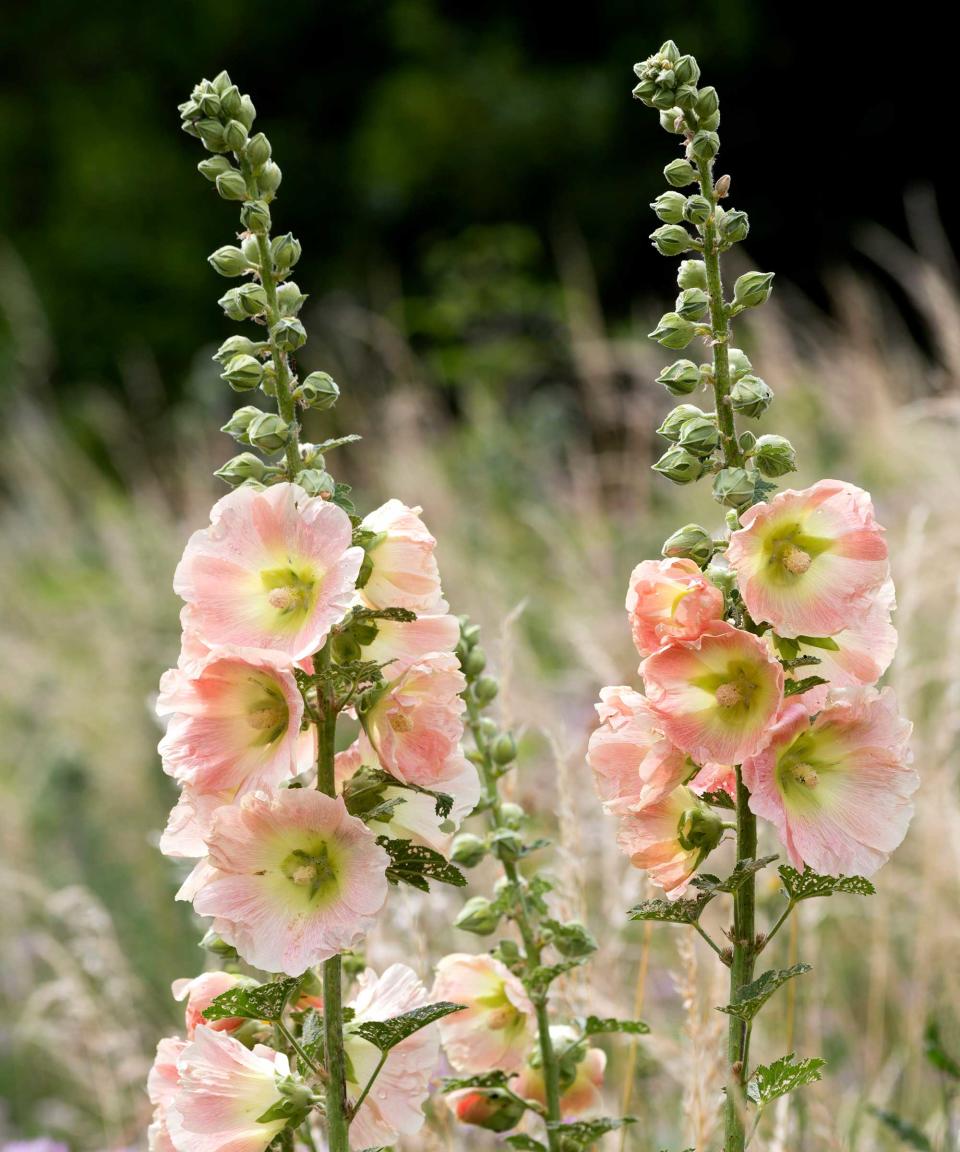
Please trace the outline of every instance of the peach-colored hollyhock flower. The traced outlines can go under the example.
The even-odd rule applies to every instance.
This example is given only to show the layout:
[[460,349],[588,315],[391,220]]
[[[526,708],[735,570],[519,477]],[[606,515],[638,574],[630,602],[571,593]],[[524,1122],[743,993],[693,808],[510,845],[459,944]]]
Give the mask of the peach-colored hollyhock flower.
[[262,1122],[258,1119],[284,1100],[280,1085],[291,1078],[289,1064],[285,1055],[259,1044],[250,1050],[228,1034],[201,1025],[178,1059],[179,1084],[170,1105],[169,1131],[175,1149],[179,1152],[262,1152],[287,1125],[287,1118]]
[[690,789],[697,795],[703,795],[707,793],[725,792],[732,798],[736,798],[736,775],[735,766],[710,763],[706,763],[689,782]]
[[[561,1114],[565,1121],[598,1113],[603,1107],[602,1090],[604,1073],[606,1066],[606,1054],[600,1049],[588,1046],[577,1064],[574,1079],[567,1084],[561,1084]],[[541,1067],[527,1063],[519,1075],[511,1080],[510,1087],[518,1095],[525,1099],[534,1101],[542,1106],[546,1105],[545,1083]],[[576,1044],[577,1033],[568,1025],[554,1025],[549,1028],[554,1051],[562,1051]]]
[[179,781],[206,792],[274,785],[295,774],[303,704],[289,658],[274,651],[224,648],[212,651],[188,673],[173,668],[162,676],[156,708],[159,715],[171,717],[159,747],[165,771]]
[[457,750],[463,735],[464,702],[460,695],[467,684],[456,656],[450,653],[432,653],[413,664],[385,689],[361,718],[365,732],[384,770],[402,781],[432,788],[439,772]]
[[664,889],[668,898],[673,899],[683,894],[697,868],[719,842],[722,835],[721,820],[702,804],[688,787],[679,787],[667,796],[640,809],[626,812],[619,820],[617,844],[636,867],[647,871],[653,883]]
[[876,523],[870,496],[856,486],[833,480],[823,480],[804,490],[784,490],[767,503],[759,503],[741,514],[741,529],[731,535],[727,556],[731,568],[735,571],[745,605],[755,621],[770,623],[779,636],[831,636],[852,625],[869,605],[871,597],[890,576],[883,529]]
[[450,614],[418,616],[415,621],[407,622],[380,620],[375,622],[376,636],[368,643],[362,645],[363,658],[381,663],[384,680],[394,681],[413,664],[432,653],[452,653],[459,641],[460,629],[458,618]]
[[368,606],[376,609],[399,607],[425,614],[445,614],[448,606],[442,595],[439,573],[434,553],[436,541],[420,518],[421,508],[409,508],[397,499],[391,499],[363,519],[361,527],[378,537],[365,550],[372,569],[361,591],[361,597]]
[[249,983],[245,977],[223,971],[209,971],[191,979],[179,979],[173,982],[171,991],[176,1001],[185,1001],[185,1025],[188,1039],[192,1038],[198,1026],[204,1025],[218,1031],[232,1031],[244,1024],[244,1018],[235,1017],[208,1021],[203,1013],[217,997],[240,984]]
[[769,727],[783,700],[783,669],[764,642],[756,636],[720,622],[695,642],[672,645],[648,658],[641,667],[647,697],[665,736],[697,763],[735,764],[763,748],[769,739]]
[[147,1086],[148,1097],[154,1109],[151,1123],[148,1129],[148,1152],[176,1152],[170,1137],[168,1125],[171,1105],[179,1083],[177,1062],[187,1043],[175,1036],[159,1040],[154,1062],[148,1075]]
[[278,650],[298,661],[320,649],[331,627],[344,617],[354,597],[356,580],[364,554],[361,548],[351,547],[352,527],[348,515],[334,504],[308,495],[298,484],[280,483],[261,491],[242,486],[221,499],[211,510],[211,527],[193,533],[175,573],[174,589],[188,604],[183,616],[185,628],[210,648],[223,645]]
[[724,594],[708,580],[700,568],[690,559],[643,560],[632,572],[629,583],[626,604],[634,642],[641,657],[646,657],[670,642],[695,640],[716,621],[724,619]]
[[463,1010],[439,1021],[441,1043],[453,1068],[464,1074],[479,1074],[497,1069],[515,1073],[521,1069],[535,1030],[534,1008],[520,981],[498,960],[491,956],[456,953],[443,957],[436,966],[436,977],[431,995],[431,1001],[446,1001],[467,1006]]
[[[350,1144],[355,1150],[393,1145],[400,1135],[410,1135],[419,1131],[425,1120],[422,1107],[429,1094],[429,1086],[439,1058],[439,1038],[435,1024],[418,1031],[392,1049],[373,1086],[350,1125]],[[426,989],[413,971],[403,964],[393,964],[380,976],[368,968],[358,979],[359,991],[349,1005],[356,1013],[345,1031],[345,1048],[352,1074],[346,1087],[351,1101],[357,1100],[381,1058],[376,1047],[352,1031],[352,1026],[370,1021],[385,1021],[430,1003]]]
[[806,864],[821,873],[871,875],[904,839],[914,808],[910,799],[919,782],[908,747],[912,725],[898,714],[893,691],[861,687],[832,691],[821,710],[812,716],[802,701],[788,703],[774,728],[768,748],[743,763],[743,779],[750,791],[750,810],[775,825],[796,868]]
[[797,670],[793,675],[815,674],[826,679],[835,688],[875,684],[893,661],[897,645],[897,632],[891,620],[891,614],[896,605],[893,581],[886,581],[869,600],[865,609],[850,626],[830,637],[836,648],[830,648],[801,644],[802,654],[816,656],[820,661],[819,665]]
[[608,812],[617,813],[655,801],[670,792],[695,770],[687,756],[666,739],[646,698],[628,686],[602,688],[600,703],[595,706],[602,725],[591,734],[587,752],[587,761],[593,771],[597,794]]
[[290,789],[248,794],[238,804],[217,809],[208,841],[208,868],[193,896],[194,909],[201,915],[214,917],[213,929],[251,965],[266,971],[298,976],[308,968],[356,944],[368,930],[386,898],[388,857],[364,823],[348,814],[342,798],[332,798],[311,789]]

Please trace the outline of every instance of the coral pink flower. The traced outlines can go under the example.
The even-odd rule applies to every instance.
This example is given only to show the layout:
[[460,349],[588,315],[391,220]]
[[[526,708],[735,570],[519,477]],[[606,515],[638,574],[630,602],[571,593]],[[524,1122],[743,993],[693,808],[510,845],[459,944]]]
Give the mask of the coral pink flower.
[[221,649],[215,650],[194,665],[190,673],[171,668],[161,679],[157,713],[171,718],[159,748],[166,772],[204,792],[257,788],[278,784],[298,771],[297,759],[303,703],[288,657],[265,650]]
[[159,1040],[154,1062],[148,1075],[147,1090],[150,1101],[154,1108],[152,1121],[148,1130],[148,1152],[177,1152],[171,1140],[168,1125],[171,1105],[179,1083],[177,1063],[186,1043],[178,1038],[172,1037]]
[[334,799],[309,788],[247,794],[237,805],[217,809],[208,841],[209,869],[192,900],[199,915],[214,916],[213,930],[236,949],[248,963],[263,970],[297,976],[312,966],[356,944],[368,930],[386,898],[388,857],[364,822],[349,815],[341,797]]
[[287,1125],[287,1118],[261,1122],[259,1118],[285,1099],[279,1084],[291,1076],[287,1056],[259,1044],[251,1050],[226,1033],[200,1026],[178,1059],[179,1084],[170,1107],[169,1131],[176,1152],[262,1152]]
[[687,757],[665,738],[645,697],[627,686],[602,688],[601,701],[596,707],[602,725],[592,733],[588,744],[587,761],[593,771],[597,792],[607,811],[617,813],[657,800],[682,783],[695,769]]
[[[598,1048],[588,1047],[582,1058],[577,1064],[573,1081],[563,1089],[560,1103],[562,1117],[566,1120],[595,1114],[601,1110],[603,1105],[602,1094],[603,1078],[606,1065],[606,1054]],[[510,1084],[511,1089],[522,1098],[535,1101],[542,1106],[546,1105],[545,1083],[541,1067],[534,1067],[529,1062]],[[564,1025],[554,1025],[549,1029],[555,1051],[561,1051],[575,1045],[577,1034],[571,1027]]]
[[887,551],[882,528],[876,523],[869,495],[858,487],[834,480],[822,480],[806,490],[785,490],[767,503],[756,504],[741,515],[742,529],[732,534],[727,554],[730,567],[736,572],[742,597],[754,621],[770,623],[779,636],[831,636],[850,626],[866,609],[874,592],[889,578]]
[[367,736],[384,770],[402,781],[432,788],[444,766],[457,751],[463,732],[462,715],[466,707],[460,695],[467,683],[455,655],[448,653],[432,653],[411,665],[383,693],[361,718]]
[[[366,1097],[350,1126],[351,1148],[362,1149],[393,1145],[401,1134],[410,1135],[419,1131],[425,1120],[422,1107],[429,1094],[429,1086],[439,1058],[439,1038],[435,1024],[418,1031],[391,1049],[374,1087]],[[345,1046],[351,1072],[347,1093],[352,1101],[357,1099],[376,1068],[380,1058],[379,1049],[352,1031],[352,1026],[369,1021],[384,1021],[426,1005],[429,1001],[427,990],[410,968],[401,964],[393,964],[380,976],[370,969],[358,978],[359,993],[348,1005],[356,1012],[346,1031]]]
[[821,711],[812,716],[802,702],[790,702],[775,726],[769,747],[743,763],[743,779],[750,791],[750,809],[776,826],[794,866],[808,865],[816,871],[832,874],[873,874],[905,837],[913,809],[910,798],[920,782],[912,765],[908,744],[912,725],[898,715],[893,691],[859,687],[832,691]]
[[725,624],[718,624],[695,642],[672,645],[648,658],[641,668],[648,700],[667,738],[698,763],[736,764],[763,748],[769,739],[769,726],[779,710],[783,696],[783,670],[761,639]]
[[499,1069],[509,1073],[520,1071],[534,1034],[535,1022],[534,1008],[521,983],[503,964],[492,956],[455,953],[441,958],[436,968],[436,977],[431,996],[432,1001],[446,1001],[467,1006],[464,1010],[447,1017],[438,1023],[442,1045],[453,1068],[464,1074],[479,1074]]
[[667,796],[640,809],[626,812],[620,819],[617,840],[619,848],[628,856],[634,866],[647,871],[652,882],[663,889],[670,900],[682,895],[695,871],[720,840],[722,833],[721,820],[700,803],[696,795],[687,787],[679,787]]
[[688,559],[643,560],[633,571],[630,578],[626,602],[634,642],[641,657],[646,657],[672,641],[694,641],[715,622],[724,619],[724,594],[708,580],[696,563]]
[[836,688],[875,684],[892,662],[897,646],[897,632],[891,621],[891,614],[896,605],[893,581],[886,581],[869,600],[865,609],[850,625],[830,638],[836,645],[836,649],[801,645],[802,652],[819,658],[821,664],[807,669],[807,674],[813,673],[826,679]]
[[396,621],[380,620],[375,623],[377,633],[370,643],[362,645],[363,659],[376,661],[383,665],[382,672],[387,681],[395,680],[412,665],[432,653],[452,653],[459,640],[460,628],[458,619],[451,614],[418,616],[415,621],[405,623]]
[[296,661],[319,650],[331,629],[349,610],[363,556],[362,548],[351,547],[352,529],[348,515],[334,504],[310,496],[297,484],[281,483],[261,491],[242,486],[220,500],[211,511],[211,526],[192,534],[174,576],[174,589],[187,603],[184,626],[209,648],[223,645],[280,650]]
[[689,782],[690,789],[698,795],[717,792],[725,792],[732,798],[736,798],[736,775],[735,766],[709,763],[703,766]]
[[203,1013],[218,996],[241,984],[249,982],[243,976],[222,971],[210,971],[192,979],[180,979],[173,982],[172,991],[175,1000],[180,1001],[186,1000],[185,1015],[185,1023],[188,1038],[192,1038],[197,1027],[204,1025],[218,1031],[233,1031],[245,1022],[243,1018],[236,1017],[207,1021]]
[[360,593],[364,601],[371,608],[401,607],[425,614],[438,614],[447,612],[447,603],[443,600],[438,569],[434,553],[436,541],[426,528],[420,516],[422,509],[408,507],[396,499],[391,499],[365,517],[360,527],[376,534],[376,539],[367,548],[367,557],[373,568]]

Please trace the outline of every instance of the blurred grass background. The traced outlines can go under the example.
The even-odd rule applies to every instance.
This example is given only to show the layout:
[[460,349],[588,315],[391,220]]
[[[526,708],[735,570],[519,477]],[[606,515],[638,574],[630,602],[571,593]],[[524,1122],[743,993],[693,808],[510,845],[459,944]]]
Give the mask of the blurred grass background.
[[[561,990],[571,1007],[630,1014],[646,964],[641,1013],[655,1028],[639,1055],[630,1149],[715,1147],[721,990],[710,957],[677,929],[624,927],[624,909],[642,894],[594,801],[582,760],[598,686],[630,679],[635,662],[621,610],[627,574],[681,521],[721,522],[707,492],[673,489],[648,472],[667,395],[652,381],[666,358],[643,337],[672,296],[671,267],[648,248],[652,200],[672,146],[651,115],[630,101],[631,65],[669,35],[700,57],[706,80],[719,87],[734,204],[751,212],[750,261],[779,273],[773,303],[743,328],[742,343],[778,397],[763,427],[790,435],[801,454],[801,483],[834,474],[871,488],[890,534],[898,579],[902,648],[892,678],[917,726],[918,818],[870,902],[839,898],[803,909],[801,953],[816,969],[774,1007],[757,1052],[827,1056],[829,1077],[763,1122],[758,1146],[784,1152],[926,1147],[877,1123],[870,1106],[906,1116],[938,1152],[958,1146],[951,1083],[923,1059],[923,1030],[932,1018],[957,1052],[960,667],[958,389],[960,385],[960,292],[945,172],[891,63],[904,52],[898,27],[841,28],[782,6],[608,3],[590,15],[531,2],[474,6],[416,0],[338,5],[173,4],[144,12],[58,1],[42,7],[11,2],[0,37],[0,151],[8,165],[0,208],[0,724],[0,837],[3,847],[0,964],[0,1140],[48,1133],[88,1152],[143,1146],[143,1074],[157,1036],[175,1026],[168,982],[199,967],[195,927],[172,899],[178,876],[154,847],[173,794],[157,763],[151,703],[159,673],[177,657],[177,606],[169,581],[187,533],[205,520],[229,441],[216,433],[232,404],[208,357],[229,328],[214,304],[222,286],[202,258],[231,235],[233,215],[194,171],[198,149],[178,132],[175,107],[198,77],[226,67],[253,96],[286,177],[274,217],[305,243],[297,280],[310,297],[304,367],[328,369],[344,389],[335,429],[365,436],[335,467],[369,505],[392,494],[426,507],[452,605],[480,621],[506,681],[500,707],[525,733],[517,789],[556,838],[560,899],[586,917],[604,944],[600,958]],[[470,950],[477,941],[444,928],[459,896],[397,896],[369,951],[374,962],[409,959],[409,938]],[[441,1109],[419,1148],[486,1147],[446,1124]],[[951,76],[931,58],[923,100],[942,108]],[[614,1047],[608,1097],[616,1111],[627,1061]],[[789,960],[796,943],[785,933],[776,959]]]

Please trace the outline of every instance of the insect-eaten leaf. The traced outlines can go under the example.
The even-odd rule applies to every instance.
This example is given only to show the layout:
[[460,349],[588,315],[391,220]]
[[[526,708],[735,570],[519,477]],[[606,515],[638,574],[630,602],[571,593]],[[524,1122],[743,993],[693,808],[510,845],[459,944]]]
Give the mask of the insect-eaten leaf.
[[749,1099],[761,1109],[774,1100],[804,1085],[821,1080],[821,1070],[825,1064],[824,1059],[816,1058],[796,1059],[795,1054],[791,1053],[778,1059],[770,1065],[759,1065],[745,1088]]
[[275,1021],[280,1019],[287,1004],[296,989],[301,983],[302,977],[296,977],[256,986],[238,986],[218,995],[202,1013],[207,1021],[213,1021],[235,1017],[258,1020]]
[[625,1020],[614,1018],[603,1018],[595,1016],[587,1016],[583,1022],[581,1028],[582,1036],[587,1037],[597,1035],[617,1033],[633,1035],[642,1035],[649,1034],[651,1028],[645,1022],[637,1020]]
[[676,900],[656,899],[644,901],[631,908],[627,916],[634,921],[651,921],[681,924],[694,924],[698,921],[703,910],[713,897],[714,892],[706,892],[693,899],[681,898]]
[[596,951],[598,946],[593,934],[581,923],[573,921],[564,923],[551,918],[543,918],[540,925],[550,933],[550,941],[555,949],[564,957],[585,957]]
[[511,1148],[519,1150],[519,1152],[547,1152],[547,1146],[541,1142],[530,1136],[525,1134],[516,1134],[506,1138],[506,1142]]
[[483,1089],[490,1089],[506,1087],[508,1083],[508,1077],[506,1073],[499,1070],[462,1077],[445,1077],[441,1082],[441,1092],[446,1093],[470,1088]]
[[545,966],[539,966],[531,970],[524,978],[524,983],[531,994],[536,995],[543,993],[558,977],[573,969],[582,965],[586,961],[586,957],[578,957],[565,960],[553,965]]
[[466,886],[467,881],[459,869],[434,850],[422,845],[418,845],[406,840],[393,840],[386,837],[378,837],[377,841],[387,852],[391,859],[386,871],[387,879],[394,884],[405,883],[425,892],[429,890],[429,881],[433,880],[459,887]]
[[426,1005],[385,1021],[365,1021],[361,1023],[349,1025],[347,1030],[349,1034],[358,1035],[385,1053],[389,1051],[418,1031],[449,1015],[463,1010],[465,1006],[443,1001],[430,1005]]
[[829,683],[826,679],[820,676],[813,675],[796,680],[794,679],[786,679],[784,685],[784,697],[789,697],[802,694],[814,688]]
[[802,873],[788,865],[781,865],[778,870],[786,892],[791,901],[796,902],[806,899],[830,896],[836,892],[864,895],[873,895],[877,891],[870,881],[860,876],[835,876],[820,874],[806,867]]
[[547,1122],[547,1129],[560,1137],[560,1146],[565,1150],[586,1150],[608,1133],[636,1123],[636,1117],[627,1116],[622,1118],[604,1117],[587,1120],[568,1122]]
[[[371,819],[384,804],[384,793],[389,787],[429,796],[435,800],[437,816],[444,820],[452,810],[453,800],[450,795],[433,791],[399,780],[381,769],[364,766],[357,771],[344,786],[344,800],[350,814],[366,820]],[[387,805],[395,806],[403,800],[399,797],[386,801]]]
[[756,980],[740,989],[733,1003],[718,1008],[717,1010],[747,1022],[751,1021],[777,989],[789,980],[810,970],[810,965],[801,963],[784,970],[770,970],[764,973]]
[[697,876],[692,880],[692,884],[702,892],[711,894],[726,893],[732,894],[739,890],[748,879],[777,859],[777,854],[764,857],[756,858],[745,858],[738,861],[730,875],[722,880],[710,874],[703,873]]

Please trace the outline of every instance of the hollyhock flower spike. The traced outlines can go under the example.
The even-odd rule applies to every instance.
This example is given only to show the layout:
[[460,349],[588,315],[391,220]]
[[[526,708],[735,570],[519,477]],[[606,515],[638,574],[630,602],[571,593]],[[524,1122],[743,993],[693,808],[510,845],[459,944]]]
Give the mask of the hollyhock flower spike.
[[646,870],[654,884],[664,889],[668,898],[675,899],[683,894],[696,871],[706,857],[719,843],[722,836],[722,822],[698,798],[689,788],[679,787],[663,798],[622,815],[618,824],[617,844],[635,867]]
[[444,1018],[439,1024],[441,1042],[450,1064],[460,1073],[479,1074],[499,1069],[508,1072],[520,1072],[534,1033],[534,1007],[520,982],[503,963],[491,956],[456,953],[445,956],[436,966],[436,978],[430,999],[465,1005],[465,1010]]
[[189,541],[174,578],[174,589],[187,603],[186,622],[202,642],[212,647],[225,645],[276,650],[296,661],[319,650],[333,625],[342,620],[353,599],[364,551],[351,545],[352,529],[348,515],[335,505],[309,494],[296,483],[279,483],[263,491],[242,486],[221,499],[212,510],[210,527],[196,532]]
[[626,603],[634,643],[641,657],[647,657],[672,641],[695,641],[713,624],[724,619],[724,598],[722,592],[708,580],[698,565],[688,558],[642,561],[633,571],[630,578]]
[[834,480],[823,480],[804,490],[785,490],[767,503],[756,504],[740,516],[741,529],[732,534],[727,554],[731,569],[736,573],[744,603],[756,623],[769,623],[778,635],[791,638],[799,636],[823,637],[842,632],[866,613],[876,593],[889,578],[888,552],[882,529],[876,522],[869,494],[853,485]]
[[781,707],[784,680],[782,667],[760,638],[721,622],[695,642],[675,644],[647,658],[641,669],[650,707],[667,738],[699,764],[713,763],[736,764],[763,748],[769,739],[769,727]]
[[448,606],[442,595],[439,573],[434,553],[436,541],[427,529],[420,516],[422,509],[408,507],[398,500],[391,499],[363,519],[361,528],[374,537],[366,548],[365,580],[361,579],[361,595],[365,604],[374,609],[397,607],[409,609],[420,614],[435,615],[445,613]]
[[213,931],[236,948],[243,960],[265,971],[300,975],[310,967],[357,944],[371,926],[386,897],[388,857],[364,823],[348,814],[343,801],[306,788],[248,794],[238,805],[218,809],[208,843],[210,872],[192,898],[199,915],[214,917]]
[[859,687],[832,691],[821,711],[812,716],[802,702],[789,704],[774,727],[769,747],[743,763],[743,778],[750,791],[750,810],[773,823],[786,847],[792,863],[799,869],[806,865],[821,873],[873,875],[904,838],[913,810],[910,798],[920,781],[912,766],[908,743],[912,726],[898,715],[893,691]]
[[[350,1147],[359,1150],[392,1145],[403,1135],[413,1135],[422,1128],[425,1118],[423,1111],[439,1056],[439,1038],[436,1024],[418,1031],[391,1049],[376,1081],[376,1088],[365,1097],[350,1125]],[[351,1029],[366,1022],[391,1019],[431,1003],[426,988],[410,968],[402,964],[394,964],[379,976],[369,968],[358,979],[359,991],[349,1005],[354,1013],[344,1041],[352,1077],[348,1081],[348,1092],[352,1103],[357,1100],[377,1067],[382,1053],[374,1046]]]

